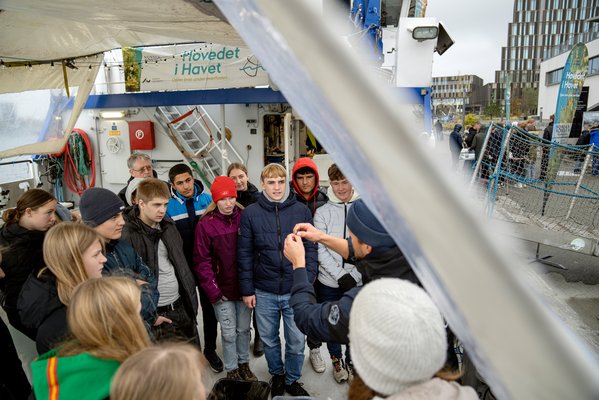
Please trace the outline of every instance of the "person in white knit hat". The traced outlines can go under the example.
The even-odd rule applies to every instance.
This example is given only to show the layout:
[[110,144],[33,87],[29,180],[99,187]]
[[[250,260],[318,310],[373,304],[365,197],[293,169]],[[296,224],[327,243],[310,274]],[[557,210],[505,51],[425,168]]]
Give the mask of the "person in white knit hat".
[[381,278],[366,285],[355,298],[351,311],[349,325],[350,352],[358,378],[352,383],[348,395],[348,400],[359,400],[375,398],[384,398],[396,400],[439,399],[470,400],[478,399],[475,390],[444,379],[457,377],[455,373],[444,373],[443,368],[446,358],[447,340],[443,317],[431,299],[423,289],[412,283],[404,280],[391,278]]

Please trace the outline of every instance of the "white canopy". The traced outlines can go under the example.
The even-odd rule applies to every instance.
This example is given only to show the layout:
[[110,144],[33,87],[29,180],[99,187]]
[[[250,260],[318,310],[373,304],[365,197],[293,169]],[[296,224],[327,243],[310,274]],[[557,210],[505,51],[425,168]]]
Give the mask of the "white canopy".
[[0,57],[4,62],[33,61],[44,61],[78,57],[101,52],[115,48],[188,42],[209,42],[239,46],[244,45],[238,34],[226,21],[214,4],[198,0],[147,0],[143,1],[95,0],[57,0],[45,2],[37,0],[0,0]]
[[[3,67],[0,71],[0,93],[12,93],[33,90],[78,87],[77,97],[62,139],[31,144],[0,152],[0,158],[26,154],[57,153],[63,148],[92,88],[102,57],[92,57],[87,60],[83,57],[118,48],[192,42],[208,42],[236,46],[245,46],[238,34],[228,23],[213,3],[199,0],[146,0],[142,1],[94,0],[57,0],[46,2],[35,0],[0,0],[0,59]],[[63,60],[76,59],[74,63],[78,68],[62,67]]]

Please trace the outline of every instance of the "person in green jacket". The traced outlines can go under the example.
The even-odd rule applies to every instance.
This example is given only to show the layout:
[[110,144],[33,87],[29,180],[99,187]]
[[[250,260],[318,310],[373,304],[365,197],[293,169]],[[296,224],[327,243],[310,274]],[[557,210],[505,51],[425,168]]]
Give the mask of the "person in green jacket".
[[96,400],[109,398],[111,381],[121,363],[134,354],[150,345],[150,340],[140,315],[140,289],[134,281],[126,277],[109,277],[100,279],[97,278],[85,281],[75,288],[67,312],[67,321],[72,338],[58,347],[42,355],[32,363],[33,383],[36,399],[65,400],[73,399],[82,400]]

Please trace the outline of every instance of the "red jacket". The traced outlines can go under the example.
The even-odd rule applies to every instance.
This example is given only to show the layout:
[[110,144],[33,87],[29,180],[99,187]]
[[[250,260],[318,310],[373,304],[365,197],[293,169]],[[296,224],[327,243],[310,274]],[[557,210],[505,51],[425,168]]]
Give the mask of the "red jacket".
[[[319,188],[319,173],[316,165],[311,158],[303,157],[305,158],[299,158],[295,163],[292,170],[292,176],[291,183],[293,191],[295,194],[298,201],[307,205],[313,216],[316,210],[316,209],[327,203],[328,197],[324,191]],[[295,177],[296,172],[301,169],[306,167],[312,170],[315,175],[315,186],[309,198],[305,198],[302,194],[296,182]]]
[[240,223],[241,210],[235,206],[232,215],[223,215],[217,209],[202,217],[197,224],[195,234],[193,270],[209,300],[214,305],[223,295],[229,300],[241,300],[237,268],[237,240]]

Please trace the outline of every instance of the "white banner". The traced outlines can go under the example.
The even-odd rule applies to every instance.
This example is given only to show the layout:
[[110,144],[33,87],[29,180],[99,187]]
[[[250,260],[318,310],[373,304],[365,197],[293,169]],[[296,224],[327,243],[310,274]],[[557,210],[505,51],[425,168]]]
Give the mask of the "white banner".
[[261,86],[269,84],[266,71],[249,49],[237,47],[204,43],[196,44],[131,49],[123,49],[123,56],[125,63],[126,88],[128,92],[135,91],[147,91],[232,88]]

